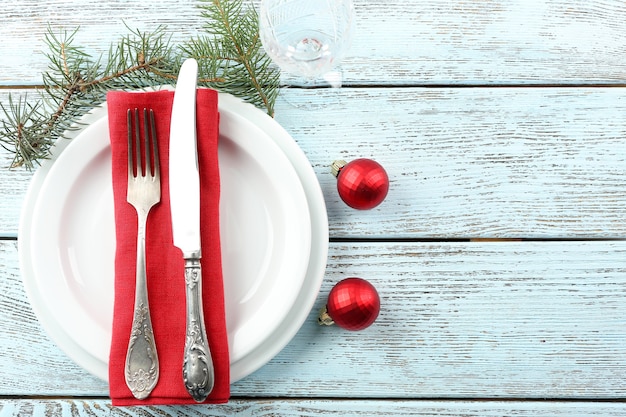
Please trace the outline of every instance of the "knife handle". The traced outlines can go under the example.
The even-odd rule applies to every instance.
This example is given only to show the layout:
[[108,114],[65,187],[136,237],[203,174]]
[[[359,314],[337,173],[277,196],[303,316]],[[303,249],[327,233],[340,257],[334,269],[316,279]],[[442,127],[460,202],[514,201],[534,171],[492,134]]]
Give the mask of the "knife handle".
[[214,388],[214,368],[205,328],[202,298],[202,275],[200,262],[199,258],[187,258],[185,262],[186,308],[186,337],[183,364],[183,378],[186,389],[196,402],[203,402]]

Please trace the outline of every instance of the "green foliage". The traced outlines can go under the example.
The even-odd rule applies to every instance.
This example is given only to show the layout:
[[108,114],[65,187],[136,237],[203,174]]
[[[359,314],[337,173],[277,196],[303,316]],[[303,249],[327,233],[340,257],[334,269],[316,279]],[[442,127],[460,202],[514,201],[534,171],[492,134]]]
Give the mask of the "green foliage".
[[33,101],[24,96],[16,100],[9,95],[8,106],[1,106],[0,145],[14,154],[13,167],[24,166],[30,169],[42,159],[49,157],[51,147],[68,129],[76,128],[76,121],[88,111],[105,100],[107,91],[117,89],[135,89],[175,83],[180,66],[187,57],[197,58],[199,65],[199,84],[237,96],[273,115],[275,102],[279,89],[279,73],[262,49],[258,33],[258,23],[255,11],[243,6],[243,0],[200,0],[201,16],[206,19],[206,34],[177,45],[172,45],[166,28],[162,26],[150,33],[144,33],[128,28],[129,33],[110,46],[107,56],[95,59],[79,46],[73,45],[77,30],[55,34],[49,28],[45,39],[48,49],[49,69],[43,76],[43,88],[38,91],[39,97]]
[[[196,58],[201,62],[209,64],[214,63],[218,64],[218,68],[210,68],[207,74],[213,77],[218,77],[224,81],[217,83],[205,83],[208,85],[239,96],[248,97],[250,102],[260,108],[266,108],[269,114],[273,116],[273,105],[278,94],[279,72],[272,64],[271,60],[263,51],[259,35],[258,18],[256,12],[252,9],[243,7],[242,2],[236,1],[200,0],[203,18],[208,22],[205,28],[207,35],[193,40],[183,47],[188,55]],[[217,61],[213,61],[210,57],[221,57]],[[211,22],[223,22],[219,25],[212,25]]]

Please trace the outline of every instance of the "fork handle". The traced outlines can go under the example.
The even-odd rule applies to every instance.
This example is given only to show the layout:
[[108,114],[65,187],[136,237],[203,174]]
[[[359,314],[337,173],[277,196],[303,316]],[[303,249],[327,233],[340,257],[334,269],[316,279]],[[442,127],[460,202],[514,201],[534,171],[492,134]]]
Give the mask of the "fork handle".
[[131,334],[128,347],[125,366],[125,378],[127,385],[135,397],[141,400],[148,397],[157,383],[159,376],[159,364],[151,320],[148,300],[146,270],[145,243],[146,216],[138,215],[137,257],[135,298],[134,311]]
[[185,258],[186,307],[186,335],[183,364],[183,378],[186,389],[196,402],[202,402],[207,398],[214,386],[214,368],[205,328],[202,299],[202,272],[199,258]]

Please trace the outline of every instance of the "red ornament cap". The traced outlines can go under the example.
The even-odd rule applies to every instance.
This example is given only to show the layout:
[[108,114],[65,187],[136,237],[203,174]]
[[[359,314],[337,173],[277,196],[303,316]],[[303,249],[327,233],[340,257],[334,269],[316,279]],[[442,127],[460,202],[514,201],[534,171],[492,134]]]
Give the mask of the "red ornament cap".
[[364,279],[354,277],[344,279],[338,283],[331,289],[326,306],[321,310],[318,319],[319,324],[330,325],[335,324],[345,329],[354,331],[364,329],[368,327],[375,321],[379,314],[380,310],[380,299],[378,293],[373,285]]
[[384,168],[377,162],[373,160],[364,158],[359,158],[348,163],[342,160],[334,161],[331,166],[331,171],[337,178],[337,190],[342,200],[349,206],[356,209],[364,210],[373,208],[379,205],[386,197],[389,189],[389,178]]

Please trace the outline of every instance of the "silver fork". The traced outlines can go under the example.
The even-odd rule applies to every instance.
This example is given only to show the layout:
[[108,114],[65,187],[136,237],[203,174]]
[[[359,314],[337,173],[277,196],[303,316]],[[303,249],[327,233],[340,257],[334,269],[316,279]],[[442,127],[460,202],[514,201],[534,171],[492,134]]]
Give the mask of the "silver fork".
[[155,127],[154,114],[152,110],[143,109],[144,138],[142,146],[140,136],[139,109],[129,110],[127,115],[128,137],[128,174],[127,201],[136,208],[138,219],[137,250],[136,285],[133,322],[125,364],[125,380],[133,395],[138,399],[144,399],[149,396],[159,379],[159,365],[149,308],[147,289],[145,243],[146,222],[151,208],[160,202],[161,194],[159,161]]

